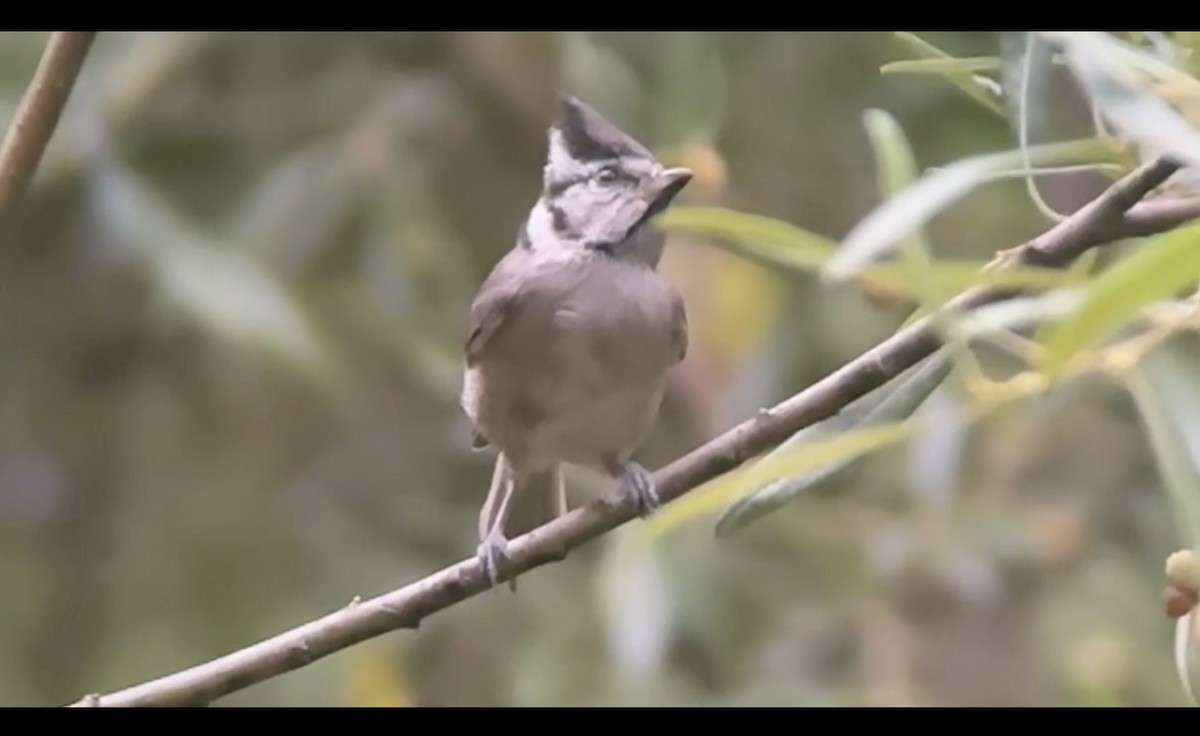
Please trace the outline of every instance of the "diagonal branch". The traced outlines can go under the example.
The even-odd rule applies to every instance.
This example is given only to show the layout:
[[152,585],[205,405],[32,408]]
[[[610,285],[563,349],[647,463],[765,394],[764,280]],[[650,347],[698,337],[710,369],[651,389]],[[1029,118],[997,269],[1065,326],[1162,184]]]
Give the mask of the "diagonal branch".
[[[490,589],[490,582],[477,560],[471,557],[394,591],[366,601],[356,600],[339,611],[249,647],[186,670],[108,695],[88,695],[74,706],[161,706],[200,705],[307,664],[360,642],[401,628],[416,628],[425,617]],[[658,471],[654,476],[664,501],[673,500],[774,446],[805,427],[839,412],[847,404],[875,389],[934,352],[941,345],[932,318],[910,326],[797,395],[743,423]],[[995,267],[1015,262],[1062,267],[1088,249],[1125,237],[1163,232],[1200,215],[1200,198],[1134,205],[1177,170],[1177,164],[1161,158],[1143,166],[1110,187],[1095,200],[1033,241],[1001,254]],[[561,558],[566,552],[635,518],[631,504],[597,501],[513,540],[509,547],[511,562],[501,573],[503,580]],[[961,294],[949,307],[959,310],[1004,298],[1012,294],[976,289]]]
[[55,31],[50,36],[34,76],[14,115],[0,147],[0,220],[8,215],[24,193],[33,177],[47,145],[54,131],[95,37],[96,31]]

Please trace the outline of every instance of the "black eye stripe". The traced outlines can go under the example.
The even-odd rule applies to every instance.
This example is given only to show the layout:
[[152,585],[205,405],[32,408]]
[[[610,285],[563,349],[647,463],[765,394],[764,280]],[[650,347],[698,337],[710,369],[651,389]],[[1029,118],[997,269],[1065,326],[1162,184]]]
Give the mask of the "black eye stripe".
[[639,178],[619,166],[610,166],[603,168],[598,176],[606,173],[614,177],[614,181],[619,181],[627,183],[636,183]]
[[582,175],[577,175],[569,178],[553,180],[546,183],[545,192],[549,197],[556,197],[575,185],[585,181],[590,177]]
[[552,225],[553,229],[559,233],[568,233],[570,230],[570,223],[565,212],[559,207],[550,204],[548,208],[551,215]]
[[551,198],[559,196],[575,185],[594,179],[599,179],[605,171],[615,174],[615,180],[626,183],[637,183],[640,178],[618,165],[610,165],[589,174],[579,174],[560,179],[552,180],[545,185],[545,194]]

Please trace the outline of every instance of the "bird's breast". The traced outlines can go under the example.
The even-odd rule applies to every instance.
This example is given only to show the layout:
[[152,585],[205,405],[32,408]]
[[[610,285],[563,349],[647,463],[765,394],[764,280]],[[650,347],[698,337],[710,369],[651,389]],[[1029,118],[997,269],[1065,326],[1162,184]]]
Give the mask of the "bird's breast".
[[540,272],[545,281],[533,286],[511,324],[506,325],[486,359],[469,369],[464,381],[463,404],[467,412],[500,447],[522,445],[534,456],[587,465],[606,452],[620,452],[639,443],[656,416],[667,372],[676,359],[672,336],[674,320],[672,296],[668,286],[650,268],[599,261],[562,264],[561,270]]

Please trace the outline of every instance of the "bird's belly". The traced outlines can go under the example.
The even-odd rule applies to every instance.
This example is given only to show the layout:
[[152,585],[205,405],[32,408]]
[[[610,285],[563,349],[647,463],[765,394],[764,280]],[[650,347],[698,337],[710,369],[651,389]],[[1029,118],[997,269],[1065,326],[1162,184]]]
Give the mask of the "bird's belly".
[[595,391],[579,391],[547,413],[530,437],[530,455],[547,462],[563,462],[601,470],[608,459],[623,461],[641,443],[652,425],[661,401],[663,380],[655,380],[636,387],[610,387]]
[[491,359],[466,371],[461,402],[465,411],[492,444],[508,454],[520,456],[531,465],[544,467],[561,462],[596,468],[611,454],[623,459],[643,441],[653,422],[661,401],[669,362],[656,358],[653,350],[639,349],[622,338],[585,330],[551,333],[554,337],[537,342],[524,340],[521,351],[497,351]]

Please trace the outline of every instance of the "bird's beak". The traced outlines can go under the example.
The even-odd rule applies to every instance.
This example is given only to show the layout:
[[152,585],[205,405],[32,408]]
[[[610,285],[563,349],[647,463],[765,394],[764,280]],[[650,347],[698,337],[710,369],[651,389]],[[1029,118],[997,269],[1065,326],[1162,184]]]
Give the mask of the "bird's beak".
[[648,217],[660,213],[668,207],[672,201],[692,179],[693,174],[690,169],[682,167],[663,169],[654,179],[647,188],[647,199],[649,207]]

